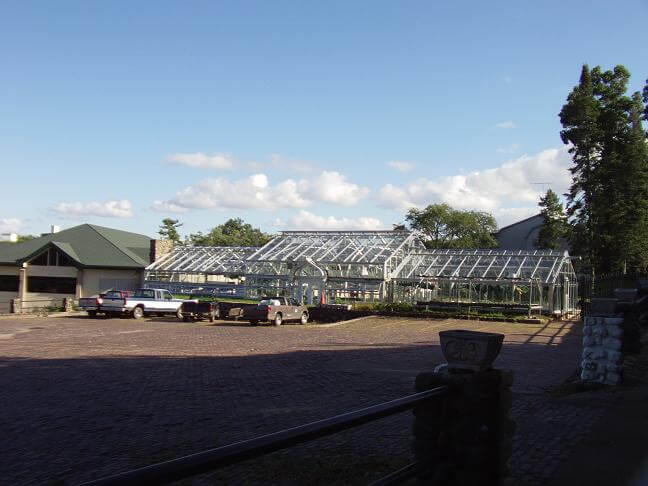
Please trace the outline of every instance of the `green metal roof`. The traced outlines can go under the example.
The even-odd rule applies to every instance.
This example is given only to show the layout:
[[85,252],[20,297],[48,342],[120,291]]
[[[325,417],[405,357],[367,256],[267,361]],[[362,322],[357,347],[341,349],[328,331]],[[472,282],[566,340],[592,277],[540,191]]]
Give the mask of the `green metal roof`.
[[150,238],[144,235],[88,224],[84,224],[55,233],[45,235],[35,239],[19,243],[5,244],[0,245],[0,264],[18,265],[43,251],[50,246],[54,246],[61,250],[82,267],[144,268],[149,264]]

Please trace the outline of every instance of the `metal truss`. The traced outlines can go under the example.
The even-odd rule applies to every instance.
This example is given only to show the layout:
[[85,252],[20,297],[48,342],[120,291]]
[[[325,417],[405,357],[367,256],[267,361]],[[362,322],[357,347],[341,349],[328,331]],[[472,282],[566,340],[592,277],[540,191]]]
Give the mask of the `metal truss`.
[[393,279],[397,281],[447,280],[460,281],[476,281],[493,283],[511,281],[538,281],[545,284],[556,284],[561,273],[576,277],[567,252],[539,250],[535,251],[515,250],[429,250],[424,252],[410,254],[409,258],[399,266]]
[[413,250],[422,250],[423,246],[413,233],[404,231],[286,231],[258,250],[248,258],[250,273],[257,274],[294,275],[298,273],[302,275],[317,274],[317,271],[332,278],[367,279],[385,279],[387,274],[404,259]]
[[149,265],[146,269],[149,274],[161,272],[176,273],[195,273],[219,275],[244,275],[247,271],[246,259],[259,248],[253,247],[202,247],[180,246],[175,248],[168,254],[164,256],[159,260]]

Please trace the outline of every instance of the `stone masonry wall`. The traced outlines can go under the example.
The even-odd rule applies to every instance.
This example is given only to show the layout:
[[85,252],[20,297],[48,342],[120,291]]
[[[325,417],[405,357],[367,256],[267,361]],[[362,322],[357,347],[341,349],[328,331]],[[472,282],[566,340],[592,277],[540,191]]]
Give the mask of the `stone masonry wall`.
[[584,320],[583,337],[582,371],[581,378],[585,381],[593,381],[605,384],[615,385],[621,383],[622,379],[623,355],[622,349],[623,345],[623,315],[614,313],[610,315],[587,316]]

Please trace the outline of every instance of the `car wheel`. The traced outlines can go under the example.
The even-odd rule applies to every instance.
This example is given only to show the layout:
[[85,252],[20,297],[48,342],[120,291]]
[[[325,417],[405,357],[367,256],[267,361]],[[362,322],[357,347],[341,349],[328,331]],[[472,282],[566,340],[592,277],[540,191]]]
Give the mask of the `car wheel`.
[[302,325],[307,324],[308,320],[308,314],[305,312],[301,314],[300,322]]
[[187,316],[183,316],[182,318],[183,322],[189,322],[190,320],[191,319]]
[[143,308],[138,306],[139,307],[135,307],[132,312],[132,317],[135,319],[141,319],[144,315],[144,310]]
[[277,313],[273,322],[274,326],[281,326],[282,324],[282,315],[281,313]]
[[93,310],[87,312],[89,317],[92,318],[96,318],[97,316],[97,311]]
[[259,321],[254,320],[250,320],[249,322],[251,326],[257,326],[258,322]]

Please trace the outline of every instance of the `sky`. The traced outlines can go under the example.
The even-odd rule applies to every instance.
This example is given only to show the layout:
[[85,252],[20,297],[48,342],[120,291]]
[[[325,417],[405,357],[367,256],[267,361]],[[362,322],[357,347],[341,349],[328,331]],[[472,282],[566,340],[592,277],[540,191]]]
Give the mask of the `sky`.
[[570,157],[561,141],[558,113],[578,79],[583,63],[608,69],[623,63],[632,74],[630,91],[640,90],[648,76],[648,0],[508,2],[350,1],[51,1],[4,0],[0,17],[0,162],[0,233],[41,234],[55,224],[63,228],[90,223],[156,236],[162,218],[180,219],[182,235],[207,230],[237,216],[265,231],[383,229],[403,221],[408,208],[444,202],[456,208],[491,212],[501,227],[537,213],[539,196],[549,188],[562,194],[570,184]]

